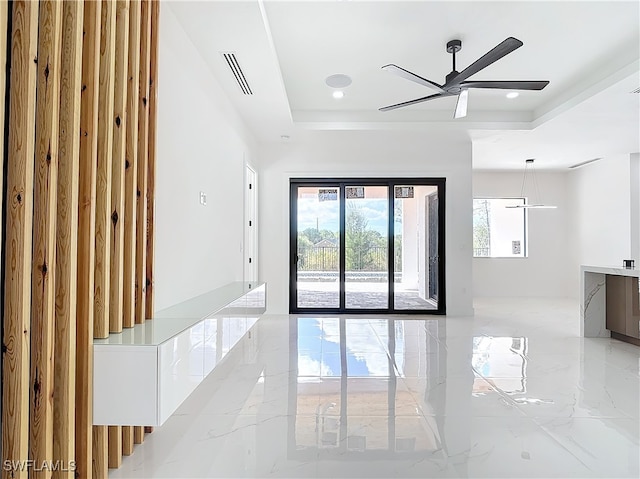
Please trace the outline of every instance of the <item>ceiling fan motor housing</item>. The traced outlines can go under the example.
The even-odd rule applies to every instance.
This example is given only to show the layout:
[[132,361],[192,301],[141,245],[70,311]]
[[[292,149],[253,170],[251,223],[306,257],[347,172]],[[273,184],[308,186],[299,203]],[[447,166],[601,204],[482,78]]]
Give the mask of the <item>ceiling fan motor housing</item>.
[[462,43],[460,39],[456,39],[449,41],[446,46],[446,51],[449,53],[456,53],[460,51],[462,47]]

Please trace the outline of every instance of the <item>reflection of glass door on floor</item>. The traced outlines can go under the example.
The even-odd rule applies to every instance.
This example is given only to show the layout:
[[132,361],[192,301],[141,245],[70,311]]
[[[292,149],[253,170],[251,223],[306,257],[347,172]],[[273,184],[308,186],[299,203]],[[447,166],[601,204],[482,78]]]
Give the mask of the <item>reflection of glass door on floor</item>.
[[425,312],[444,313],[443,297],[439,289],[442,285],[444,244],[440,239],[443,232],[443,202],[426,200],[444,195],[444,180],[390,179],[313,180],[291,180],[291,255],[290,312],[339,312],[343,311],[402,312]]
[[[330,460],[351,458],[361,460],[374,460],[380,456],[424,459],[425,455],[442,449],[442,439],[437,421],[423,417],[418,403],[429,405],[428,399],[443,404],[443,388],[434,388],[445,364],[439,353],[442,344],[428,331],[437,332],[437,323],[426,326],[426,321],[412,320],[404,321],[378,317],[369,319],[306,315],[292,320],[289,341],[291,347],[289,369],[289,459],[304,460]],[[420,390],[419,384],[426,387],[424,398],[419,398]]]

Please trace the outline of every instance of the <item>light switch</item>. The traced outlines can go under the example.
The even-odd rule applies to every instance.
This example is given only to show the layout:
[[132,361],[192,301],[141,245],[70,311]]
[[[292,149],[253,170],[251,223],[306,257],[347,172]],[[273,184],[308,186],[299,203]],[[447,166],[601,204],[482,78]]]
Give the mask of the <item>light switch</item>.
[[206,194],[204,192],[200,191],[199,196],[200,194],[200,204],[204,206],[206,206],[207,202]]

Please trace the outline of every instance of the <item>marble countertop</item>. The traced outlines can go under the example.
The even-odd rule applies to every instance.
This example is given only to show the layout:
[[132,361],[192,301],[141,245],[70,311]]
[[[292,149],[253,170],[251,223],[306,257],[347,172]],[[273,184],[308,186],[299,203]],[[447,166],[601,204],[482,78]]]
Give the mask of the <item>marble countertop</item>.
[[636,268],[630,269],[619,266],[601,266],[581,265],[581,273],[587,272],[623,276],[636,277],[640,277],[640,269]]

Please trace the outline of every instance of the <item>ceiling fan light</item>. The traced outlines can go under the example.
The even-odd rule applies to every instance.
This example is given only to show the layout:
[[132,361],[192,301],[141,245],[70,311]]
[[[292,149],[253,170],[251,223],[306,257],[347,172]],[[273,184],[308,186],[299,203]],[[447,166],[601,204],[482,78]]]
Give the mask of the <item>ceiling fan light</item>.
[[533,204],[522,204],[518,205],[508,205],[504,207],[507,208],[511,208],[530,209],[557,209],[557,206],[553,205]]
[[462,90],[458,96],[454,118],[456,119],[466,117],[467,113],[468,94],[468,90]]

